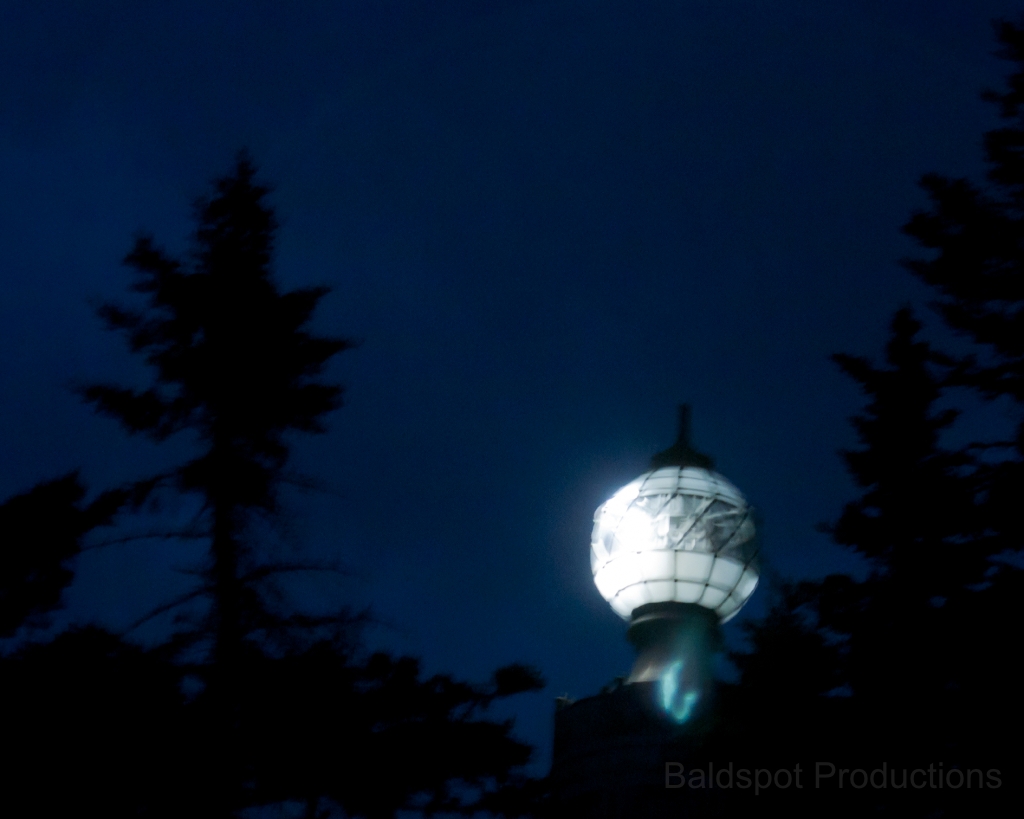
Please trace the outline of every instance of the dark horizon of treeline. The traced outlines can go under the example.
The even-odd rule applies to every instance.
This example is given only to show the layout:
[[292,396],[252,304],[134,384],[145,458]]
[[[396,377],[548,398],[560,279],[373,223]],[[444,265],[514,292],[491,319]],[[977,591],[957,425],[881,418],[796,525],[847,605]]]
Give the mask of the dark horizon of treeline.
[[[79,396],[133,434],[160,442],[187,431],[199,442],[191,460],[129,485],[91,490],[74,474],[56,477],[0,503],[0,634],[10,648],[0,659],[0,696],[4,702],[1,812],[13,816],[198,816],[267,815],[395,817],[402,810],[469,815],[484,810],[507,816],[555,816],[546,781],[526,776],[531,750],[486,711],[496,699],[542,688],[540,672],[518,664],[499,669],[485,685],[421,673],[416,659],[365,651],[359,635],[366,618],[340,604],[335,611],[306,611],[288,597],[288,577],[339,567],[273,558],[254,534],[279,514],[293,434],[321,434],[325,417],[342,405],[343,389],[322,376],[327,362],[355,346],[350,339],[318,337],[308,327],[324,288],[280,292],[270,274],[276,218],[245,154],[199,205],[192,257],[169,257],[150,237],[139,237],[125,260],[133,275],[129,302],[101,306],[100,316],[149,366],[153,380],[140,390],[109,383],[85,386]],[[736,815],[767,804],[797,816],[876,814],[928,817],[1010,813],[1019,799],[1021,700],[1016,651],[1021,618],[1024,461],[1024,25],[998,24],[1002,55],[1013,64],[1006,91],[988,93],[1004,124],[985,135],[988,180],[978,183],[928,174],[922,181],[931,203],[903,227],[923,251],[904,266],[931,288],[935,300],[927,320],[904,307],[894,317],[883,363],[839,353],[834,361],[864,392],[865,408],[852,420],[860,447],[842,454],[860,491],[829,529],[835,541],[864,558],[871,570],[863,581],[843,574],[781,586],[766,616],[745,626],[751,650],[733,654],[739,681],[720,685],[715,721],[679,745],[676,761],[690,769],[723,766],[779,769],[824,761],[849,770],[872,768],[999,771],[983,788],[931,787],[766,788],[753,803],[750,790],[690,788],[667,795],[692,815]],[[191,591],[171,601],[154,601],[154,613],[176,614],[174,633],[152,648],[94,626],[49,633],[45,627],[73,578],[74,559],[92,533],[152,514],[171,495],[196,499],[200,516],[165,537],[208,544]],[[950,446],[958,396],[1002,403],[1016,423],[1012,437]],[[967,352],[942,350],[927,338],[936,321],[962,338]]]

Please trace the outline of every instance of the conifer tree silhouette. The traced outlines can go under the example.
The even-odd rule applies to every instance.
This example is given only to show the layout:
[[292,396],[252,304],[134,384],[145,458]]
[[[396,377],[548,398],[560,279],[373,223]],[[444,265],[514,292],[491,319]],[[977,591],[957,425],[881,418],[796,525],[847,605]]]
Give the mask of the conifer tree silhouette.
[[[972,341],[972,351],[956,356],[945,383],[969,388],[988,399],[1005,399],[1016,416],[1016,432],[1008,440],[979,442],[975,449],[991,456],[984,461],[979,476],[984,488],[984,514],[990,525],[988,551],[1020,553],[1024,547],[1024,524],[1019,513],[1019,501],[1024,484],[1024,243],[1021,238],[1024,233],[1024,23],[1001,21],[995,26],[1002,57],[1015,65],[1004,92],[988,91],[982,96],[996,105],[1005,124],[985,134],[984,150],[988,168],[986,185],[929,173],[921,183],[931,200],[931,209],[914,214],[903,230],[931,253],[927,257],[905,260],[905,266],[937,292],[936,306],[948,327]],[[1005,561],[996,567],[999,572],[1010,569]]]
[[[818,689],[798,702],[787,700],[793,719],[791,734],[821,757],[846,758],[851,768],[885,758],[891,767],[945,761],[948,766],[1016,771],[1019,758],[1014,742],[1024,725],[1024,710],[1015,685],[1014,652],[1021,621],[1019,602],[1024,591],[1024,525],[1019,511],[1024,490],[1024,195],[1024,25],[1002,21],[995,25],[1003,56],[1014,64],[1005,91],[984,93],[998,107],[1005,125],[986,134],[987,185],[928,173],[920,182],[932,201],[929,209],[914,214],[903,228],[929,255],[904,261],[906,268],[932,288],[940,321],[964,340],[956,350],[942,350],[922,339],[923,324],[905,307],[894,317],[883,367],[850,354],[833,356],[842,371],[859,384],[867,400],[864,410],[852,419],[860,447],[841,454],[860,492],[828,530],[835,541],[866,559],[869,575],[861,581],[842,574],[790,587],[764,621],[753,625],[754,652],[738,658],[742,679],[735,693],[741,704],[761,706],[778,691],[779,677],[770,673],[775,659],[792,662],[792,646],[803,646],[806,657],[792,667],[814,679],[842,681],[840,698]],[[848,792],[826,807],[793,801],[795,815],[861,815],[870,811],[912,816],[972,816],[997,807],[975,788],[973,792],[950,790]],[[1014,423],[1013,432],[953,446],[949,435],[976,409],[957,399],[967,394],[998,401]],[[754,735],[780,723],[756,713],[732,735],[737,743],[758,746]]]
[[[953,727],[964,706],[952,692],[969,664],[948,661],[952,645],[962,657],[973,651],[958,619],[988,574],[992,556],[985,547],[975,477],[977,462],[969,452],[943,448],[941,434],[955,423],[958,413],[953,409],[938,410],[936,404],[943,395],[942,368],[948,361],[917,337],[921,327],[907,308],[897,312],[886,352],[887,367],[879,368],[862,358],[840,355],[834,357],[845,373],[858,382],[869,400],[864,412],[853,419],[862,447],[844,453],[849,472],[864,491],[860,498],[847,504],[832,530],[833,539],[868,559],[870,575],[857,585],[834,578],[820,586],[819,613],[823,627],[848,636],[846,676],[867,732],[908,756],[927,747],[942,747],[956,741]],[[946,715],[940,728],[933,717],[938,710]]]
[[[293,433],[324,433],[326,416],[341,405],[342,388],[322,376],[331,358],[354,346],[352,340],[316,336],[308,327],[325,287],[280,292],[271,273],[275,219],[250,158],[242,154],[231,174],[216,181],[214,196],[198,202],[194,252],[187,262],[172,257],[143,235],[124,261],[136,274],[131,288],[144,298],[140,310],[107,303],[99,311],[109,328],[124,334],[133,353],[143,356],[153,375],[142,390],[107,384],[84,387],[83,397],[130,431],[162,442],[179,433],[192,433],[198,444],[193,458],[132,488],[135,499],[164,489],[199,496],[209,549],[196,588],[155,608],[152,615],[204,598],[209,605],[199,622],[160,649],[204,684],[200,694],[183,708],[183,721],[195,729],[178,752],[192,760],[187,784],[192,815],[231,816],[248,807],[301,802],[308,817],[333,815],[387,817],[414,806],[425,814],[444,812],[469,815],[486,808],[511,816],[528,811],[536,789],[522,772],[532,750],[511,736],[511,722],[488,721],[485,710],[497,699],[542,687],[538,673],[520,664],[499,669],[487,685],[471,685],[441,674],[423,680],[416,659],[361,654],[346,609],[318,617],[269,605],[263,583],[275,574],[310,568],[309,564],[271,562],[254,547],[252,523],[279,512]],[[207,649],[200,661],[179,662],[198,647]]]
[[341,404],[342,388],[321,378],[322,369],[336,354],[353,346],[350,340],[315,336],[307,326],[327,288],[306,288],[280,293],[270,272],[276,219],[265,200],[269,189],[256,183],[252,160],[242,154],[232,174],[215,182],[215,196],[197,203],[197,227],[191,265],[170,257],[147,236],[140,237],[124,262],[136,273],[132,288],[147,299],[144,312],[108,303],[99,310],[109,327],[125,334],[132,352],[142,355],[154,373],[151,385],[141,390],[109,385],[88,386],[82,393],[102,412],[117,418],[129,432],[145,434],[159,441],[186,430],[196,433],[200,451],[165,477],[176,489],[200,495],[209,525],[209,560],[197,595],[207,596],[210,607],[205,629],[213,638],[212,665],[228,678],[241,656],[246,638],[262,625],[263,609],[255,582],[266,576],[267,568],[253,565],[251,548],[243,533],[256,511],[275,512],[291,448],[289,432],[323,433],[325,416]]

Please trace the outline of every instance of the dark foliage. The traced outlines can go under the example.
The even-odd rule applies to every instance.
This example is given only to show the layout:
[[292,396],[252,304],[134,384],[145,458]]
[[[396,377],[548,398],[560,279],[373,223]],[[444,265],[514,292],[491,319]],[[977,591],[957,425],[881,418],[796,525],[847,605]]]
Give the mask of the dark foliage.
[[10,637],[22,624],[45,625],[45,614],[59,605],[62,593],[73,577],[71,561],[79,552],[83,535],[95,528],[110,523],[114,514],[128,498],[128,493],[119,491],[106,492],[88,504],[82,504],[86,491],[75,472],[39,485],[26,492],[10,498],[0,505],[0,637]]
[[[511,725],[479,718],[494,698],[505,695],[499,684],[481,687],[458,682],[445,674],[422,680],[417,660],[374,654],[364,663],[354,663],[325,643],[301,655],[281,661],[263,659],[250,671],[257,684],[249,687],[244,708],[253,712],[241,722],[251,730],[244,735],[245,757],[251,766],[254,803],[271,804],[306,794],[310,812],[341,805],[350,816],[389,817],[413,804],[428,812],[474,813],[482,792],[522,781],[514,772],[528,761],[532,750],[509,736]],[[521,691],[541,686],[536,675],[527,673]],[[512,668],[499,671],[496,676],[522,673]]]
[[150,237],[140,237],[124,262],[136,273],[132,289],[145,298],[141,311],[107,303],[99,311],[111,329],[124,333],[132,352],[142,356],[153,372],[153,382],[142,390],[100,384],[83,389],[84,397],[133,433],[142,432],[158,440],[191,430],[200,442],[197,454],[165,477],[179,491],[198,494],[204,505],[210,538],[209,560],[200,590],[211,606],[199,633],[212,635],[219,669],[225,670],[241,656],[243,640],[267,625],[260,585],[272,573],[260,566],[245,532],[256,511],[275,513],[290,453],[289,432],[323,433],[325,416],[341,404],[342,388],[319,377],[330,359],[353,344],[348,340],[315,336],[307,326],[326,288],[309,288],[280,293],[270,272],[276,219],[265,200],[269,190],[255,182],[255,167],[242,155],[233,174],[215,182],[215,195],[196,204],[198,226],[190,265],[158,249]]
[[203,813],[194,809],[204,772],[189,749],[200,746],[187,711],[183,709],[177,670],[157,656],[125,643],[116,636],[94,628],[65,632],[48,644],[33,644],[0,662],[0,696],[5,704],[4,728],[5,760],[2,773],[4,815],[24,817],[77,816],[89,811],[106,817],[168,817]]
[[[704,755],[759,760],[764,767],[827,759],[850,768],[947,768],[1001,770],[1002,789],[955,790],[875,788],[775,794],[770,799],[796,815],[863,815],[868,812],[913,816],[1009,815],[1019,798],[1020,756],[1015,743],[1024,725],[1014,653],[1021,622],[1018,604],[1022,587],[1020,500],[1024,486],[1024,110],[1024,27],[1002,22],[997,28],[1004,56],[1017,63],[1006,93],[987,93],[999,106],[1007,125],[986,135],[989,185],[928,175],[921,181],[932,200],[931,210],[913,215],[904,230],[933,254],[904,264],[938,293],[935,307],[945,325],[965,337],[965,348],[942,353],[921,338],[922,325],[907,308],[895,314],[884,367],[848,354],[833,357],[842,370],[859,384],[868,401],[862,413],[851,419],[861,446],[842,455],[861,493],[827,529],[836,541],[866,559],[869,574],[861,582],[842,574],[784,589],[766,619],[748,627],[753,651],[735,657],[742,679],[723,693],[731,708]],[[951,408],[965,392],[1001,402],[1018,419],[1013,440],[988,439],[950,448],[948,434],[960,421],[960,412]],[[719,800],[716,808],[739,813],[742,804]]]
[[[226,817],[254,809],[300,805],[306,816],[392,817],[402,810],[471,814],[485,807],[513,816],[526,811],[535,787],[521,774],[532,750],[511,736],[511,724],[486,718],[493,700],[542,687],[538,673],[518,664],[497,670],[491,685],[471,685],[442,675],[423,679],[416,659],[364,654],[359,644],[360,620],[341,606],[328,615],[305,614],[267,585],[283,573],[333,567],[271,560],[257,548],[255,533],[279,512],[294,433],[321,433],[327,414],[341,405],[342,388],[321,377],[326,364],[353,342],[314,335],[308,325],[325,288],[279,291],[270,274],[275,220],[251,162],[243,155],[230,175],[216,182],[214,196],[198,203],[194,251],[188,262],[173,258],[142,236],[124,261],[135,273],[132,288],[143,300],[139,308],[105,304],[100,315],[150,367],[152,381],[138,389],[102,384],[83,389],[84,398],[128,430],[160,441],[187,432],[196,443],[194,455],[178,467],[103,498],[75,517],[82,492],[70,478],[59,484],[8,504],[27,533],[42,514],[40,504],[65,504],[63,539],[52,539],[50,578],[35,593],[45,604],[71,577],[65,561],[74,555],[86,522],[94,526],[101,511],[171,490],[200,498],[201,520],[184,535],[208,538],[209,550],[193,592],[155,607],[154,614],[203,598],[209,606],[164,644],[145,652],[97,630],[64,634],[52,644],[32,647],[4,661],[11,696],[26,704],[17,740],[41,755],[50,747],[68,746],[47,765],[25,763],[27,793],[48,777],[69,780],[59,799],[37,813],[101,807],[106,815],[184,815]],[[85,753],[95,736],[118,743],[107,765]],[[35,578],[26,568],[22,587]],[[37,737],[33,724],[48,726]]]

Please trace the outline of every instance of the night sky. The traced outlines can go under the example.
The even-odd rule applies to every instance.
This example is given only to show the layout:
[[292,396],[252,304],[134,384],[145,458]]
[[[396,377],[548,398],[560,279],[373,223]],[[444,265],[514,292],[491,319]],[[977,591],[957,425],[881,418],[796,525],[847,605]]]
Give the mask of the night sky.
[[[593,587],[587,550],[594,509],[674,439],[677,402],[693,402],[695,440],[761,512],[766,563],[776,575],[805,578],[858,567],[814,528],[855,495],[836,450],[855,443],[847,421],[862,398],[827,358],[833,352],[879,355],[893,310],[911,302],[925,314],[928,295],[897,263],[915,249],[898,229],[926,201],[915,183],[923,172],[979,176],[981,134],[997,121],[978,93],[1002,80],[989,20],[1021,13],[1016,3],[878,0],[454,2],[27,2],[4,0],[0,16],[0,498],[77,467],[94,491],[149,472],[189,451],[187,439],[158,449],[78,403],[73,385],[96,380],[138,381],[143,371],[93,315],[97,302],[123,296],[129,275],[119,262],[143,228],[175,254],[188,249],[192,204],[247,146],[268,182],[281,220],[276,269],[284,287],[324,283],[334,288],[316,317],[318,330],[362,340],[330,370],[348,389],[328,435],[298,442],[295,468],[323,483],[322,493],[292,493],[273,547],[341,561],[353,571],[348,579],[311,579],[300,590],[310,601],[369,604],[384,623],[368,634],[371,644],[420,655],[427,668],[482,680],[497,666],[520,659],[543,670],[549,689],[515,703],[522,735],[539,746],[541,769],[550,755],[551,697],[590,695],[631,665],[623,625]],[[95,621],[119,630],[189,582],[173,569],[189,560],[179,547],[135,544],[84,553],[58,623]],[[141,640],[158,638],[166,622],[137,633]],[[745,615],[763,610],[763,588]]]

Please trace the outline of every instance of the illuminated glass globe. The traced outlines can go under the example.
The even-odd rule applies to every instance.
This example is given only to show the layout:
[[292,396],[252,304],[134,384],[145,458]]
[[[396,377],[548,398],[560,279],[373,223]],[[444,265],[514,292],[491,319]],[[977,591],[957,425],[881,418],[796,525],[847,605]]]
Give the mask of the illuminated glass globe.
[[[648,604],[673,602],[698,605],[714,612],[722,623],[732,618],[749,599],[758,582],[754,525],[751,508],[737,488],[721,475],[703,466],[671,465],[651,470],[623,487],[596,510],[591,545],[591,562],[595,585],[616,613],[628,621],[635,609]],[[681,430],[680,439],[688,449],[687,429]]]

